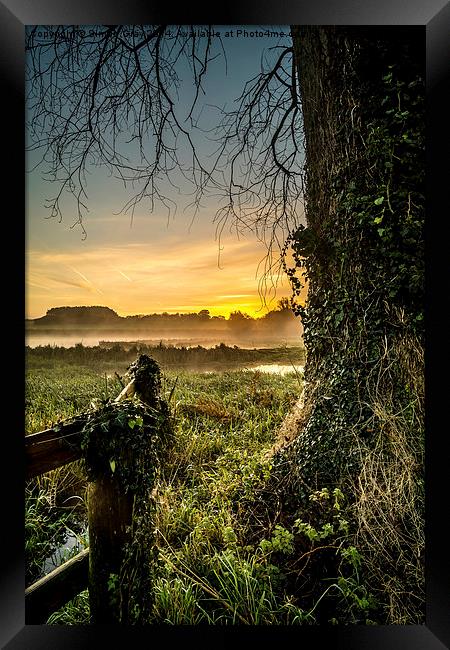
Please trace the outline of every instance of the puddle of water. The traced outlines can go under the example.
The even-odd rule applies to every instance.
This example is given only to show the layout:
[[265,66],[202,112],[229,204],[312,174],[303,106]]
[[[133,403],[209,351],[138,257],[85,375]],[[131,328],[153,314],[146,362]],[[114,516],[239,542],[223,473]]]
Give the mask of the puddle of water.
[[287,365],[283,364],[262,364],[257,366],[247,367],[246,370],[251,371],[258,371],[267,373],[284,375],[288,373],[295,373],[302,374],[304,370],[304,366],[291,364]]
[[88,545],[88,531],[84,530],[79,534],[68,532],[65,542],[54,551],[44,562],[42,569],[44,575],[46,575],[69,559],[85,549]]
[[235,367],[229,367],[225,369],[216,369],[192,368],[192,371],[204,374],[213,374],[225,371],[241,370],[246,371],[258,371],[266,373],[284,375],[290,373],[297,373],[302,376],[304,370],[304,366],[298,365],[274,364],[262,364],[255,366],[245,366],[239,365]]
[[[60,546],[44,561],[43,568],[43,575],[47,574],[84,549],[88,546],[88,530],[84,529],[81,533],[77,534],[71,531],[68,532],[65,543]],[[290,373],[297,373],[302,376],[305,367],[301,365],[285,364],[261,364],[256,366],[249,366],[242,369],[251,372],[257,371],[266,373],[284,375]],[[205,373],[216,372],[207,369]]]

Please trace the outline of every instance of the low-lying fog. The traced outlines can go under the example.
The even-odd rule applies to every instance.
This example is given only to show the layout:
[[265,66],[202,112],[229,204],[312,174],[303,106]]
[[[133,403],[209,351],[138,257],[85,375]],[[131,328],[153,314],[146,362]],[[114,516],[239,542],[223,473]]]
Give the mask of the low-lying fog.
[[246,348],[278,346],[284,344],[301,346],[302,336],[302,327],[300,319],[296,317],[288,306],[286,299],[279,302],[279,307],[260,318],[252,318],[238,311],[231,313],[228,320],[221,316],[211,316],[208,310],[202,310],[198,313],[186,314],[155,314],[127,317],[121,317],[111,309],[106,307],[66,307],[52,308],[41,318],[26,321],[26,344],[33,348],[42,345],[51,345],[69,347],[81,343],[85,346],[95,346],[105,342],[115,342],[136,341],[153,345],[157,344],[213,347],[221,343]]
[[154,345],[159,344],[190,347],[200,345],[206,348],[213,347],[221,343],[231,346],[235,345],[242,348],[267,348],[276,347],[284,344],[295,346],[301,345],[302,340],[300,332],[294,333],[284,333],[279,337],[275,331],[271,336],[253,336],[247,337],[227,336],[220,333],[215,336],[206,336],[199,332],[181,332],[174,336],[167,332],[152,333],[146,336],[143,332],[131,332],[79,331],[67,333],[59,331],[27,332],[25,344],[32,348],[47,345],[66,347],[71,347],[77,344],[81,344],[88,347],[99,345],[103,342],[139,342]]

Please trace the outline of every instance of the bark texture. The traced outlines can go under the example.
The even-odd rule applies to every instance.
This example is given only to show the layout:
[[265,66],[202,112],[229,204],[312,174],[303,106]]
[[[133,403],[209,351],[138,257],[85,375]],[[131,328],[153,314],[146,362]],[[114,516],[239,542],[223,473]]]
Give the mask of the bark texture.
[[307,506],[310,490],[338,486],[351,496],[356,537],[365,553],[368,575],[384,600],[386,623],[423,623],[423,472],[424,396],[423,313],[424,261],[424,30],[293,26],[292,31],[302,104],[306,142],[306,225],[293,236],[298,265],[309,280],[307,307],[301,310],[307,356],[304,399],[306,416],[295,439],[275,455],[275,463],[287,486],[285,499],[295,507]]
[[104,624],[120,622],[120,604],[118,596],[119,592],[114,580],[118,581],[122,564],[124,560],[126,544],[130,541],[130,536],[126,529],[132,525],[133,503],[133,494],[126,494],[108,477],[89,484],[88,497],[88,519],[90,542],[89,581],[89,597],[91,617],[92,622]]

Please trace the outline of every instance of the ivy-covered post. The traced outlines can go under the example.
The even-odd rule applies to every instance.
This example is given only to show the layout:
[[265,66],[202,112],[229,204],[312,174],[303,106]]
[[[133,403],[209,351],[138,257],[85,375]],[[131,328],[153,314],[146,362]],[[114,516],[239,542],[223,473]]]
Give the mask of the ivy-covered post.
[[[145,605],[138,600],[147,596],[146,589],[140,586],[140,579],[149,568],[151,557],[151,520],[147,516],[151,512],[152,492],[157,474],[160,450],[167,440],[169,425],[167,404],[159,398],[160,372],[156,363],[146,355],[142,355],[129,369],[133,390],[128,392],[127,399],[109,403],[90,415],[84,429],[84,447],[87,473],[89,482],[88,493],[89,559],[89,597],[92,624],[133,623],[145,610]],[[133,600],[134,614],[130,609],[130,600]],[[138,527],[146,528],[144,536]]]
[[92,623],[115,623],[120,622],[120,604],[115,597],[118,577],[123,559],[123,551],[128,540],[128,532],[132,523],[133,503],[133,496],[129,494],[124,494],[114,479],[108,477],[100,478],[89,484],[88,495],[89,555],[89,595],[91,618]]

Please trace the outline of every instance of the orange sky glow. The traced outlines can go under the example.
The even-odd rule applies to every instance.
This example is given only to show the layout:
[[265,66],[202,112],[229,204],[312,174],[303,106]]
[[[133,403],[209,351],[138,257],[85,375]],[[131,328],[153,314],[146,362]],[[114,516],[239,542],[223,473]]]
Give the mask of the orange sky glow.
[[[45,167],[39,167],[41,152],[27,153],[26,211],[26,318],[40,318],[51,308],[65,306],[108,306],[122,316],[138,314],[192,312],[208,309],[211,315],[229,316],[232,311],[240,310],[254,317],[264,316],[281,298],[290,296],[292,292],[287,276],[276,271],[265,277],[266,292],[262,285],[267,249],[252,231],[240,235],[226,230],[218,242],[214,217],[221,206],[209,195],[202,199],[201,211],[194,216],[186,210],[192,199],[184,189],[181,175],[178,191],[169,187],[171,201],[177,211],[168,215],[160,205],[151,214],[144,200],[137,208],[132,220],[120,211],[134,190],[112,177],[104,167],[92,164],[89,170],[85,213],[82,220],[88,236],[83,240],[82,231],[75,225],[77,209],[65,193],[62,220],[50,217],[46,205],[59,186],[45,179]],[[225,39],[227,58],[226,67],[221,53],[204,82],[205,95],[198,100],[210,128],[219,115],[209,105],[212,96],[217,106],[232,105],[246,83],[260,68],[262,54],[279,43],[291,42],[285,37],[278,39]],[[186,83],[179,89],[181,110],[192,92],[192,81],[188,73]],[[215,144],[206,145],[203,137],[198,150],[207,158]],[[277,234],[282,244],[288,233]]]
[[[260,293],[266,247],[254,237],[240,238],[229,234],[220,244],[215,240],[212,225],[204,220],[189,231],[183,220],[164,227],[151,215],[134,220],[132,227],[126,217],[120,215],[110,220],[87,221],[88,236],[86,240],[74,236],[68,225],[60,224],[54,220],[40,221],[37,227],[30,223],[30,231],[39,229],[39,235],[27,249],[26,280],[26,316],[31,319],[43,316],[50,307],[90,305],[102,305],[110,307],[123,316],[134,314],[192,312],[208,309],[211,315],[229,316],[230,312],[240,310],[254,317],[262,316],[270,309],[274,309],[279,299],[292,293],[285,274],[274,273],[267,277],[266,305]],[[52,237],[58,239],[60,245],[52,244]]]

